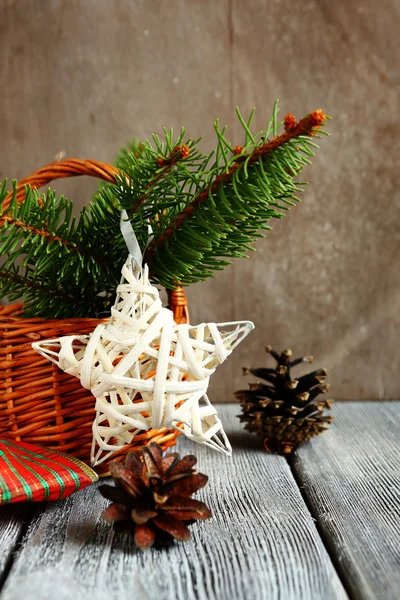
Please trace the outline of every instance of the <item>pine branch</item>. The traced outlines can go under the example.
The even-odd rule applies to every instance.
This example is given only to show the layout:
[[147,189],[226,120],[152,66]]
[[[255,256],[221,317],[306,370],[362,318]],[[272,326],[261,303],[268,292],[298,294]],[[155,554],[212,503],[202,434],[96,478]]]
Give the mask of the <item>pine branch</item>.
[[[115,186],[108,184],[105,188],[107,193],[113,193],[119,206],[127,211],[141,247],[147,246],[148,226],[159,228],[163,214],[167,219],[168,211],[168,204],[175,207],[180,205],[182,191],[179,186],[186,186],[190,178],[195,174],[200,174],[204,163],[204,158],[198,151],[196,147],[198,140],[188,140],[183,144],[185,131],[183,128],[178,137],[174,140],[173,132],[164,130],[166,140],[162,143],[158,136],[154,135],[152,139],[154,146],[148,140],[140,145],[140,152],[124,154],[124,167],[126,175],[121,175]],[[100,195],[105,193],[102,189]]]
[[16,285],[10,286],[9,296],[11,292],[13,295],[15,290],[18,288],[18,297],[21,291],[25,290],[27,288],[35,290],[47,295],[62,298],[62,294],[56,292],[43,285],[37,284],[39,283],[34,283],[28,279],[16,273],[13,274],[9,272],[6,272],[0,269],[0,286],[6,287],[8,281]]
[[[281,218],[286,210],[298,201],[297,193],[301,191],[301,183],[294,180],[305,165],[310,163],[309,157],[314,155],[313,148],[318,148],[311,138],[316,136],[324,122],[325,116],[322,111],[315,111],[297,123],[290,114],[285,120],[285,133],[268,141],[262,140],[262,132],[253,136],[250,127],[253,112],[247,124],[237,112],[245,130],[245,145],[234,147],[227,141],[224,130],[220,131],[216,123],[218,145],[214,163],[211,169],[196,172],[191,179],[189,194],[185,195],[185,188],[172,184],[172,196],[175,192],[175,203],[164,203],[155,199],[160,215],[159,226],[154,231],[154,237],[146,252],[145,259],[149,264],[153,278],[166,287],[173,288],[177,282],[186,285],[213,276],[215,271],[225,268],[232,258],[246,256],[246,251],[251,250],[251,242],[263,236],[262,230],[269,229],[268,222],[271,218]],[[275,110],[266,132],[276,133],[277,126]],[[181,171],[181,180],[189,181],[188,174]],[[203,157],[204,162],[210,161],[210,157]]]
[[[234,172],[238,169],[246,162],[248,167],[260,160],[264,160],[276,150],[293,139],[299,138],[301,136],[309,136],[314,135],[316,131],[324,121],[326,117],[321,110],[317,110],[301,119],[299,123],[292,123],[288,124],[288,130],[271,141],[267,141],[261,146],[254,148],[250,156],[242,155],[231,165],[227,171],[219,175],[202,190],[197,196],[188,206],[173,219],[168,227],[162,235],[149,246],[147,253],[148,257],[150,255],[170,238],[182,227],[185,221],[190,219],[212,195],[216,193],[221,185],[227,185],[231,183]],[[236,146],[236,153],[243,150],[241,146]]]
[[[121,264],[124,254],[121,250],[121,244],[111,242],[109,229],[119,231],[119,218],[120,210],[115,208],[114,198],[97,203],[92,211],[83,210],[77,222],[72,216],[72,203],[62,197],[56,198],[54,192],[40,195],[28,188],[24,203],[17,203],[15,182],[13,198],[8,208],[0,213],[0,252],[2,259],[0,295],[15,299],[23,295],[26,313],[33,311],[36,316],[57,317],[85,316],[103,311],[114,295],[114,289],[119,280]],[[0,205],[6,197],[6,183],[0,193]]]
[[[160,156],[156,158],[156,164],[159,169],[150,180],[145,187],[149,191],[141,196],[130,209],[130,214],[132,215],[137,212],[141,207],[149,198],[151,194],[151,189],[165,177],[168,175],[168,174],[179,161],[188,158],[190,151],[189,145],[180,146],[176,145],[166,158]],[[131,185],[135,186],[134,181]]]
[[[322,111],[315,111],[297,123],[291,114],[284,119],[285,132],[278,136],[277,104],[265,132],[253,133],[251,127],[254,110],[246,122],[238,110],[238,116],[244,131],[244,144],[234,146],[227,140],[225,128],[221,129],[215,124],[217,143],[215,151],[203,155],[198,149],[198,140],[186,139],[184,128],[175,139],[172,130],[165,131],[164,142],[155,134],[151,140],[140,144],[136,141],[120,153],[116,161],[122,173],[115,184],[102,184],[88,208],[83,210],[78,219],[72,218],[72,203],[63,197],[57,198],[53,191],[43,195],[28,188],[25,203],[17,204],[15,182],[13,198],[7,209],[0,209],[0,252],[4,260],[0,272],[0,295],[15,299],[23,294],[26,313],[37,316],[60,318],[75,316],[94,316],[108,310],[113,299],[127,249],[120,231],[120,210],[126,209],[140,245],[143,250],[154,280],[168,288],[175,288],[177,282],[186,285],[209,277],[230,263],[233,258],[246,256],[253,242],[269,228],[270,218],[279,218],[298,201],[297,195],[303,184],[297,181],[298,175],[314,154],[315,144],[313,139],[324,124],[325,117]],[[6,181],[0,192],[0,208],[7,193]],[[153,237],[149,240],[149,226]]]
[[[277,104],[266,132],[252,133],[251,126],[254,110],[246,123],[238,110],[238,115],[246,136],[243,145],[232,146],[226,138],[226,128],[220,130],[217,122],[215,128],[218,140],[216,151],[204,156],[197,149],[197,140],[185,140],[185,130],[174,140],[172,131],[165,132],[165,142],[153,135],[153,145],[148,141],[141,145],[140,152],[125,155],[124,164],[126,175],[121,177],[116,186],[109,186],[108,192],[114,193],[118,204],[127,211],[141,247],[146,250],[145,257],[155,281],[169,288],[174,288],[178,282],[185,285],[213,276],[215,271],[225,268],[234,257],[244,257],[255,239],[263,236],[262,230],[270,229],[267,222],[272,218],[281,218],[287,210],[297,202],[302,183],[296,181],[296,177],[314,154],[313,149],[318,147],[311,141],[324,123],[325,117],[322,111],[315,111],[297,123],[292,114],[285,117],[285,133],[278,135]],[[152,229],[152,241],[148,244],[148,226]],[[264,140],[272,134],[273,140]]]
[[[5,226],[9,228],[11,226],[16,229],[20,229],[27,233],[46,239],[46,243],[55,242],[69,250],[74,251],[83,255],[87,254],[87,251],[77,247],[74,243],[56,235],[53,235],[45,229],[40,229],[6,215],[0,216],[0,228]],[[91,258],[97,262],[96,257]]]
[[55,318],[62,318],[66,317],[66,310],[71,310],[68,316],[83,317],[89,314],[97,314],[102,310],[103,304],[95,301],[92,297],[86,300],[82,297],[78,299],[65,290],[60,290],[55,287],[50,287],[48,281],[35,280],[30,279],[29,274],[21,275],[17,272],[6,272],[0,268],[0,293],[2,297],[7,296],[11,301],[18,300],[22,295],[24,298],[24,316],[38,316],[49,317],[49,313]]

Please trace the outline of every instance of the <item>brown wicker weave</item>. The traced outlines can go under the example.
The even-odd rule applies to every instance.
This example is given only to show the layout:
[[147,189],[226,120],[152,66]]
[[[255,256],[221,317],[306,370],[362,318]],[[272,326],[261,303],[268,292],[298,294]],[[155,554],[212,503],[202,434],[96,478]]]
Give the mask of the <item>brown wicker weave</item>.
[[[23,318],[23,304],[15,304],[0,308],[0,436],[41,445],[72,454],[85,462],[89,462],[92,437],[92,423],[95,415],[93,395],[81,386],[78,379],[63,372],[55,365],[36,353],[31,346],[32,342],[66,335],[90,333],[100,321],[96,319],[68,319],[62,320],[34,318]],[[19,182],[17,196],[19,203],[25,199],[25,186],[40,187],[54,179],[79,175],[91,175],[113,183],[118,170],[111,165],[89,160],[67,159],[44,167],[29,177]],[[153,429],[135,437],[134,442],[115,454],[114,458],[121,458],[131,449],[138,449],[151,441],[156,441],[165,448],[174,445],[179,432],[165,429]],[[170,308],[177,323],[184,323],[189,321],[187,301],[182,287],[168,292]],[[102,464],[97,470],[101,473],[107,472],[107,465]],[[8,206],[11,199],[10,193],[5,200],[3,206]]]

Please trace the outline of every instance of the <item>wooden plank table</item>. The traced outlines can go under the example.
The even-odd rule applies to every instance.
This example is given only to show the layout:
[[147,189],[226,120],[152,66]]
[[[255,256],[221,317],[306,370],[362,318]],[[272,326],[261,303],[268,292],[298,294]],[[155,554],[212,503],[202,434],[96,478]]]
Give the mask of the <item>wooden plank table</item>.
[[399,458],[400,436],[400,402],[364,403],[337,403],[335,424],[328,435],[321,436],[299,450],[292,463],[295,476],[302,489],[311,512],[318,522],[319,529],[337,569],[353,597],[367,598],[400,599],[400,463]]
[[[220,405],[220,413],[233,447],[233,457],[229,459],[204,448],[196,447],[200,469],[210,475],[210,484],[198,494],[214,511],[214,520],[193,525],[193,541],[164,550],[136,551],[129,537],[116,535],[99,516],[106,502],[97,492],[97,483],[64,501],[36,507],[2,507],[0,514],[0,566],[4,582],[0,600],[81,600],[94,597],[98,600],[158,599],[242,600],[246,599],[331,600],[351,598],[397,600],[400,596],[399,535],[399,469],[398,464],[400,403],[388,403],[338,403],[334,411],[336,418],[331,430],[301,449],[291,461],[265,453],[258,439],[244,432],[237,418],[238,405]],[[178,445],[182,453],[193,452],[193,444],[181,438]]]

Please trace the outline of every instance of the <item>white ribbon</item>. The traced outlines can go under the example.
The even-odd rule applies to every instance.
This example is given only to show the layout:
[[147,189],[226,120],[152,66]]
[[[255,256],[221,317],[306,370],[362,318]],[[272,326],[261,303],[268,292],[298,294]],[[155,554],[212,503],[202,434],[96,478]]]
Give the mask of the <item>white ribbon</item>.
[[[133,261],[140,267],[142,266],[143,258],[142,252],[139,245],[136,235],[133,229],[127,213],[125,209],[121,210],[120,223],[120,229],[123,236],[128,249],[129,253],[132,257]],[[146,246],[150,243],[153,238],[153,231],[151,226],[149,223],[148,228],[148,236]]]
[[133,229],[127,213],[125,209],[121,210],[120,225],[120,229],[123,236],[129,252],[133,259],[140,268],[142,266],[143,256],[135,233]]

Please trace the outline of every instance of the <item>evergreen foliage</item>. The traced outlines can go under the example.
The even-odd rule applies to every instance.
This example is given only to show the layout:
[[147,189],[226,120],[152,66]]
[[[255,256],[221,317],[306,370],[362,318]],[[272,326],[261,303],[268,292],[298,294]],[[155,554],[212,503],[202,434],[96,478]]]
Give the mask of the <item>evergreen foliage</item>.
[[[57,318],[95,316],[106,309],[114,298],[116,286],[120,278],[120,261],[126,252],[123,239],[119,236],[111,242],[109,236],[119,232],[119,215],[113,198],[103,194],[88,209],[83,209],[78,220],[72,216],[72,202],[61,196],[57,198],[54,192],[50,190],[45,194],[40,194],[35,190],[27,189],[26,200],[19,205],[16,201],[16,185],[14,181],[14,197],[9,207],[0,217],[0,253],[2,260],[0,271],[0,296],[15,300],[23,296],[25,314],[31,316],[41,316]],[[0,203],[4,200],[6,193],[6,181],[0,193]]]
[[[89,206],[82,211],[77,220],[72,215],[72,202],[49,191],[43,194],[28,188],[25,202],[17,204],[15,181],[13,199],[9,207],[0,212],[0,254],[4,257],[0,271],[0,296],[7,296],[12,300],[23,295],[26,314],[47,317],[95,316],[109,309],[127,250],[119,229],[120,209],[125,208],[149,266],[154,281],[172,289],[178,284],[187,285],[207,278],[230,263],[233,258],[246,256],[252,242],[270,228],[269,219],[282,217],[290,206],[296,204],[302,184],[296,178],[317,149],[314,138],[319,136],[326,117],[321,111],[315,111],[297,123],[291,114],[284,119],[285,132],[278,136],[277,104],[272,117],[265,131],[254,135],[251,131],[252,113],[247,121],[237,112],[244,131],[243,146],[234,146],[228,141],[225,130],[216,123],[217,149],[209,154],[202,154],[198,148],[198,140],[186,139],[184,128],[175,139],[172,131],[165,131],[163,141],[156,135],[141,145],[136,139],[117,158],[120,175],[115,184],[102,184]],[[5,181],[0,194],[0,204],[5,199],[7,186]],[[149,239],[149,225],[153,233]]]

